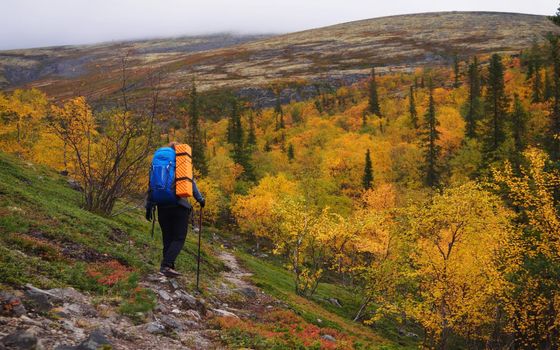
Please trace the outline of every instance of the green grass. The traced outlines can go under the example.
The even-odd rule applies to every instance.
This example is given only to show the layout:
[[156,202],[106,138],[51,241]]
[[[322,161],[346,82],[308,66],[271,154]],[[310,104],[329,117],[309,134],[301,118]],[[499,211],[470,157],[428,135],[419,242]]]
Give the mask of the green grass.
[[[45,288],[70,285],[82,290],[99,291],[84,275],[89,263],[99,259],[114,259],[142,274],[153,272],[158,268],[161,255],[161,233],[158,226],[153,239],[150,234],[151,224],[145,220],[143,211],[139,209],[124,212],[116,217],[104,217],[81,209],[81,194],[68,186],[66,178],[45,167],[25,162],[0,152],[0,285],[16,287],[28,283]],[[190,232],[183,252],[177,260],[178,269],[189,275],[196,271],[196,252],[197,248],[195,235]],[[223,270],[223,263],[211,254],[209,246],[204,245],[202,274],[214,276]]]
[[[266,261],[243,252],[238,252],[237,256],[248,270],[253,273],[252,279],[254,283],[268,293],[285,302],[308,322],[321,327],[328,327],[343,331],[364,340],[368,343],[375,344],[375,348],[384,349],[413,349],[418,348],[418,344],[411,340],[398,335],[395,325],[388,321],[380,323],[374,330],[358,323],[351,321],[360,306],[360,299],[352,290],[341,285],[328,283],[320,283],[314,295],[310,298],[305,298],[295,294],[295,288],[292,274],[275,261]],[[337,298],[343,307],[338,307],[325,300],[329,298]]]

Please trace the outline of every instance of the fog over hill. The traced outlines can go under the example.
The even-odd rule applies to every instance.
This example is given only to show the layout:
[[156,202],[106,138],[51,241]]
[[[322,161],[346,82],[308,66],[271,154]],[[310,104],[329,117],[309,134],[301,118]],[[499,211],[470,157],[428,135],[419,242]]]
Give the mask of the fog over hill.
[[454,54],[464,59],[474,55],[497,52],[516,53],[530,45],[534,39],[542,39],[547,32],[560,32],[545,16],[508,13],[470,12],[443,12],[384,17],[358,21],[278,36],[257,35],[241,36],[228,34],[101,44],[92,46],[68,47],[5,51],[0,52],[0,87],[11,88],[20,86],[37,87],[58,98],[82,94],[94,99],[112,94],[120,89],[122,58],[127,55],[130,89],[146,88],[149,74],[157,71],[162,78],[163,96],[170,96],[187,87],[195,76],[201,91],[226,87],[241,88],[253,87],[262,88],[274,80],[327,81],[335,85],[352,82],[365,77],[372,66],[380,67],[378,71],[391,70],[410,70],[419,66],[449,64]]

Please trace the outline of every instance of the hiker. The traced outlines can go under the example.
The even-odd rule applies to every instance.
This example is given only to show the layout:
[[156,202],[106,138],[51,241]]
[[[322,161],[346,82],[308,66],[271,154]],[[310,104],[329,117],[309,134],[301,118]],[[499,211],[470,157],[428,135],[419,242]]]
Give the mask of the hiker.
[[[184,245],[187,233],[189,219],[191,215],[193,208],[189,201],[184,198],[177,196],[173,193],[175,197],[170,203],[162,204],[153,201],[151,188],[149,189],[146,204],[146,218],[149,222],[153,220],[153,213],[156,206],[157,208],[157,218],[162,232],[163,246],[163,256],[160,268],[160,272],[167,277],[176,277],[181,275],[175,268],[175,261]],[[203,209],[205,205],[205,200],[198,189],[195,181],[193,177],[192,182],[192,195]],[[175,150],[176,142],[172,142],[167,146]]]

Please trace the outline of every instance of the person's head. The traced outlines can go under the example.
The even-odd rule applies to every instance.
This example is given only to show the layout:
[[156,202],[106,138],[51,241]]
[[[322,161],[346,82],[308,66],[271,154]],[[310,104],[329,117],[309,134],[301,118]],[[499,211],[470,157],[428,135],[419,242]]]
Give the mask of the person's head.
[[175,146],[180,143],[173,141],[169,143],[168,146],[169,147],[175,150]]

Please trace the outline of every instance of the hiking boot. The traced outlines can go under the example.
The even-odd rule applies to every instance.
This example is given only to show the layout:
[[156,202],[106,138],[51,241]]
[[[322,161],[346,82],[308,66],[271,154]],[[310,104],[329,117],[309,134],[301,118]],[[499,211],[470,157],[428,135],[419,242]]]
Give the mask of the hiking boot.
[[160,269],[160,273],[167,277],[172,278],[174,278],[182,275],[182,274],[175,270],[169,267],[161,267]]

